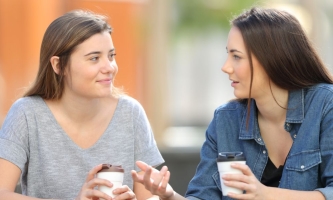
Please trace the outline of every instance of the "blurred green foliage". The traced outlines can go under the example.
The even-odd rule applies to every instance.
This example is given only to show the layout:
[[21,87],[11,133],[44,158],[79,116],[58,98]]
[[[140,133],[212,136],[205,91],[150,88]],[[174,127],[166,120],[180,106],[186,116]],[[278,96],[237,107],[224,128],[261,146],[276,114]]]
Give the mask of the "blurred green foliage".
[[232,17],[241,13],[245,9],[247,9],[255,5],[260,5],[258,1],[252,0],[174,0],[172,10],[174,18],[172,23],[175,33],[185,31],[196,29],[196,31],[210,27],[230,28],[229,22]]

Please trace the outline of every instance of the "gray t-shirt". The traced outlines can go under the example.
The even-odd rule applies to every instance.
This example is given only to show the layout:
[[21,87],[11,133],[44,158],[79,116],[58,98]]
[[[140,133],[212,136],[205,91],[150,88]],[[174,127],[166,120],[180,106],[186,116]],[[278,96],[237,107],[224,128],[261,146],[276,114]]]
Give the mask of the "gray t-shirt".
[[109,124],[107,129],[95,144],[87,149],[83,149],[76,145],[64,131],[55,119],[52,113],[42,98],[38,96],[21,98],[14,103],[7,116],[0,131],[0,158],[6,159],[19,167],[22,171],[21,178],[22,193],[25,195],[41,198],[72,199],[77,196],[86,178],[89,171],[95,166],[102,163],[108,163],[116,165],[122,165],[125,171],[124,184],[133,189],[133,182],[130,173],[131,169],[140,170],[135,166],[135,161],[141,160],[152,166],[157,166],[163,163],[164,161],[157,147],[149,122],[142,106],[133,98],[126,96],[120,98],[112,119]]

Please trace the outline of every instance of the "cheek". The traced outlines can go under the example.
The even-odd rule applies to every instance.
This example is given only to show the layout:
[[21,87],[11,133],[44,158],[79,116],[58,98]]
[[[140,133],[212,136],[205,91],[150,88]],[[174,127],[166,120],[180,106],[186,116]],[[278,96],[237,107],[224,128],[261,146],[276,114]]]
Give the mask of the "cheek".
[[115,60],[114,61],[113,60],[111,64],[114,69],[112,70],[115,72],[112,72],[116,75],[118,72],[118,66]]
[[246,84],[250,84],[251,78],[251,73],[250,66],[243,64],[245,65],[239,66],[237,72],[238,70],[238,76],[241,80],[242,82]]
[[91,84],[90,83],[95,81],[96,74],[95,70],[86,70],[88,69],[83,70],[82,68],[73,68],[70,72],[66,77],[66,81],[70,87],[77,88],[86,87],[87,84]]
[[254,74],[254,80],[257,84],[261,84],[263,86],[268,85],[269,81],[269,78],[266,73],[260,70],[255,73]]

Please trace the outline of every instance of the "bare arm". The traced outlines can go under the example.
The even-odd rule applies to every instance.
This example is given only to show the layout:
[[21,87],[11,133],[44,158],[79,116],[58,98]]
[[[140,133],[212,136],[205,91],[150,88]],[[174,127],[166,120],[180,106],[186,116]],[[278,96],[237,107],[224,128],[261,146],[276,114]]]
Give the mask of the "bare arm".
[[161,200],[185,200],[185,198],[175,192],[169,184],[168,184],[170,176],[170,173],[165,165],[162,167],[161,171],[158,170],[153,168],[145,163],[140,161],[139,161],[135,163],[137,164],[137,165],[142,171],[138,173],[133,170],[132,171],[132,177],[135,182],[135,184],[142,184],[142,187],[149,191],[150,191],[151,194],[158,195]]
[[0,199],[22,200],[36,200],[37,198],[28,197],[14,192],[20,176],[21,172],[21,171],[17,166],[10,162],[6,160],[0,158],[0,178],[1,176],[0,183]]
[[[145,199],[154,200],[159,200],[159,197],[154,195],[141,184],[137,182],[134,182],[134,188],[133,188],[135,195],[136,193],[136,198],[139,200],[147,200]],[[140,171],[139,173],[138,171],[138,175],[142,175],[142,176],[144,175],[144,171]]]
[[[20,176],[21,170],[17,166],[10,162],[6,160],[0,158],[0,199],[21,200],[38,200],[38,198],[29,197],[14,192]],[[88,175],[85,183],[76,199],[80,199],[84,200],[96,198],[96,197],[100,198],[109,199],[110,197],[104,193],[94,189],[95,186],[100,185],[104,185],[112,188],[112,183],[106,180],[94,178],[96,173],[102,168],[102,165],[98,165],[91,170]],[[124,192],[128,191],[125,188]]]

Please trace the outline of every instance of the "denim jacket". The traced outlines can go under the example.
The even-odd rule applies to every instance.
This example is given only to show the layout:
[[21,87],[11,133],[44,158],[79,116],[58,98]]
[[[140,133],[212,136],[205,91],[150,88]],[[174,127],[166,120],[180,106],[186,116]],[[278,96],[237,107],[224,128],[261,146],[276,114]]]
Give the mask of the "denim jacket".
[[[287,157],[280,182],[279,188],[295,190],[310,191],[317,190],[321,192],[327,200],[333,200],[333,85],[327,84],[320,84],[307,88],[289,92],[287,113],[284,129],[289,132],[293,140],[293,144]],[[219,152],[238,151],[244,152],[246,159],[246,163],[250,168],[258,180],[261,180],[268,158],[268,154],[258,126],[256,105],[254,100],[251,101],[250,115],[248,123],[248,128],[246,127],[247,109],[247,103],[235,100],[219,107],[215,110],[214,117],[206,132],[206,139],[201,150],[201,160],[197,168],[196,174],[190,182],[185,196],[190,199],[219,200],[217,199],[230,200],[231,198],[222,195],[219,174],[217,167],[216,160]]]

